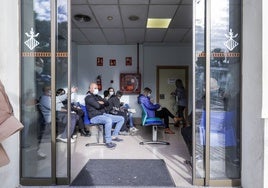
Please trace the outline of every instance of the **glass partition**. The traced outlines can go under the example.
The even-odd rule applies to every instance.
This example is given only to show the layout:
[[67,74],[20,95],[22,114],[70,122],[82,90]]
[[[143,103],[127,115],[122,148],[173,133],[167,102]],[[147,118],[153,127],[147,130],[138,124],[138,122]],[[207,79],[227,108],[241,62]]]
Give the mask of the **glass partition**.
[[[69,116],[68,111],[65,111],[64,119],[60,119],[57,115],[56,102],[56,93],[57,89],[62,88],[68,93],[68,29],[67,0],[58,0],[55,2],[48,0],[21,0],[21,97],[21,118],[22,122],[25,126],[21,134],[21,180],[46,180],[45,184],[55,184],[58,178],[68,178],[68,144],[56,138],[69,128],[69,124],[68,118]],[[56,12],[53,17],[52,10],[53,6]],[[55,52],[50,50],[55,46]],[[51,33],[52,29],[56,30]],[[55,60],[51,59],[55,56]],[[56,23],[54,28],[53,23]]]
[[199,0],[195,2],[195,14],[194,25],[195,29],[194,56],[194,81],[194,107],[195,136],[194,157],[194,179],[205,179],[205,185],[233,185],[232,180],[240,179],[240,129],[241,125],[240,116],[240,98],[241,76],[241,4],[240,0]]

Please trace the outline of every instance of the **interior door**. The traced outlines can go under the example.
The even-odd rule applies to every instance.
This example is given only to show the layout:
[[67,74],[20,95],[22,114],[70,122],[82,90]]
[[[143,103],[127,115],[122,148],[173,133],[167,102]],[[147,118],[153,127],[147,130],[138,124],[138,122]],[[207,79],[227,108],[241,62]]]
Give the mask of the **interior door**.
[[[175,82],[177,79],[181,79],[186,90],[187,92],[188,84],[188,67],[186,66],[158,66],[157,69],[157,102],[162,106],[168,108],[175,116],[177,112],[177,109],[175,103],[175,97],[170,94],[176,90]],[[186,108],[186,110],[185,114],[188,114]]]

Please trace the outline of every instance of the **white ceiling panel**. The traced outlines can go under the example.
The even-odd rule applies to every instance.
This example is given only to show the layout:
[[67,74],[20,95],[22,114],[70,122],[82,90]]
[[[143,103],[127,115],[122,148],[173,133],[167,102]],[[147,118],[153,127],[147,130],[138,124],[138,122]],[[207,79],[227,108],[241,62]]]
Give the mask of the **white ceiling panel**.
[[183,27],[181,26],[188,27],[192,27],[192,18],[193,20],[192,13],[192,6],[186,5],[181,5],[181,7],[182,8],[178,9],[177,13],[173,19],[173,20],[170,25],[170,27],[177,27],[175,28],[179,27]]
[[[122,23],[120,14],[119,9],[117,5],[93,5],[91,6],[94,14],[95,14],[96,18],[98,21],[100,26],[103,27],[122,27]],[[111,16],[114,18],[111,20],[106,19],[110,16]]]
[[129,43],[134,44],[139,43],[143,43],[145,35],[145,29],[125,29],[126,37],[126,42]]
[[145,41],[157,43],[161,43],[165,35],[166,31],[166,29],[147,29],[145,39],[147,40]]
[[107,42],[104,36],[102,31],[99,29],[82,29],[82,32],[90,42],[90,43],[95,44],[105,44]]
[[[120,6],[122,17],[123,23],[125,27],[137,27],[144,28],[146,24],[147,20],[147,12],[148,6],[146,5],[131,5],[133,6],[127,5],[122,5]],[[139,19],[135,21],[131,21],[129,20],[129,16],[133,16],[131,15],[136,15],[140,18]]]
[[88,3],[91,4],[118,4],[118,0],[88,0]]
[[81,42],[88,42],[87,38],[85,37],[83,33],[81,33],[79,29],[72,29],[72,41],[80,43]]
[[151,0],[150,3],[153,4],[178,4],[182,1],[180,0]]
[[119,0],[119,4],[149,4],[149,0]]
[[176,5],[150,5],[149,8],[148,17],[151,18],[173,18],[174,15],[176,11],[178,6]]
[[177,42],[181,42],[181,41],[183,38],[185,34],[186,31],[187,33],[187,29],[168,29],[168,30],[164,39],[165,42],[168,42],[172,43]]
[[125,39],[123,29],[103,29],[104,34],[109,44],[114,44],[116,43],[121,44],[125,43]]

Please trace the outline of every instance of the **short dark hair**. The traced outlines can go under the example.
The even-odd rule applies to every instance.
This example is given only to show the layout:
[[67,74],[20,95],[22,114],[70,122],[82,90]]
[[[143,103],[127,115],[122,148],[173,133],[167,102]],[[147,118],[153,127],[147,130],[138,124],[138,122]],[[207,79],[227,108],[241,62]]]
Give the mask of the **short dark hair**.
[[109,95],[109,91],[107,90],[106,89],[103,93],[105,98],[106,97]]
[[120,97],[124,94],[122,92],[118,90],[116,93],[117,98],[118,97]]
[[149,93],[151,93],[153,91],[150,89],[151,88],[145,87],[143,91]]

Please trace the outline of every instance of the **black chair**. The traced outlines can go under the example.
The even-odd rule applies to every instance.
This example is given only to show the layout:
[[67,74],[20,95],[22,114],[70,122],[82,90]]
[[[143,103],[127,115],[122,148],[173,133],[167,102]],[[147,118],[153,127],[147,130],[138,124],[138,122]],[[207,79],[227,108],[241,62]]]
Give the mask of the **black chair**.
[[170,143],[165,141],[159,141],[157,137],[157,133],[158,127],[164,127],[164,125],[161,119],[157,117],[148,117],[146,108],[143,104],[139,104],[141,105],[142,113],[142,126],[152,126],[152,140],[150,141],[144,141],[140,142],[141,145],[148,144],[157,144],[170,145]]

